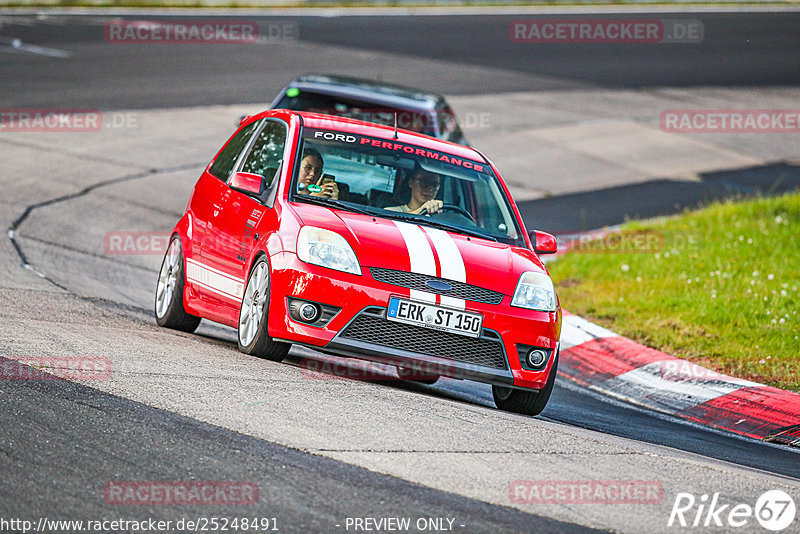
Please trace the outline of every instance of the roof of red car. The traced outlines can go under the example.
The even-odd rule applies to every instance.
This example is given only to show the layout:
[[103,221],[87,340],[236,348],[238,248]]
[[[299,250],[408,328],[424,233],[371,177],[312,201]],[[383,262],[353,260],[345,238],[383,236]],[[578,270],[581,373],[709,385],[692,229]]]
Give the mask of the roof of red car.
[[[336,130],[363,135],[377,137],[389,140],[393,139],[394,131],[393,127],[353,119],[316,113],[286,110],[271,110],[258,115],[263,116],[271,112],[278,111],[282,113],[301,116],[305,127]],[[404,129],[398,129],[398,141],[413,144],[418,146],[446,152],[459,157],[469,158],[476,161],[484,161],[484,157],[474,149]]]

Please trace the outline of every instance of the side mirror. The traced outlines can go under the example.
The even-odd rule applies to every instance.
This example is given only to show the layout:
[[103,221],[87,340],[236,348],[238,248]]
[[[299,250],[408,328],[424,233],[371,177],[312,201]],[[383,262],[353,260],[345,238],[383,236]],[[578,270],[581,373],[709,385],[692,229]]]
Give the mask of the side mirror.
[[539,254],[552,254],[557,252],[557,242],[555,236],[545,232],[535,230],[529,233],[529,236],[534,246],[534,251]]
[[246,122],[247,120],[251,118],[251,115],[242,115],[237,122],[238,125],[240,126]]
[[252,173],[242,172],[236,172],[230,179],[228,183],[231,189],[249,195],[258,195],[261,190],[261,186],[263,179],[261,175]]

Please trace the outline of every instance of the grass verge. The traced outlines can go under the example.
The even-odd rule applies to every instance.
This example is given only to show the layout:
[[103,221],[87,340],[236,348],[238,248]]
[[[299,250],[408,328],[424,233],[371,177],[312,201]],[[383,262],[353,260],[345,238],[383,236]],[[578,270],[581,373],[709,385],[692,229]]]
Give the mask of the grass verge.
[[726,374],[800,392],[800,201],[800,193],[743,201],[728,201],[666,219],[627,223],[620,231],[592,241],[573,242],[571,251],[548,265],[564,308],[638,342]]

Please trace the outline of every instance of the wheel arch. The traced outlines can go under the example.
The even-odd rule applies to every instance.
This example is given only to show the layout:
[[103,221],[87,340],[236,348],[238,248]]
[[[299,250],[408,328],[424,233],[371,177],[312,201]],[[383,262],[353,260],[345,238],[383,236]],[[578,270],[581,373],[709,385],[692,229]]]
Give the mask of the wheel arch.
[[261,249],[257,249],[252,255],[246,270],[247,274],[247,278],[244,283],[247,283],[255,265],[261,257],[266,257],[267,264],[270,272],[272,268],[269,256],[265,250]]
[[[245,285],[243,291],[243,297],[248,283],[249,283],[253,270],[260,258],[265,258],[269,279],[269,298],[268,305],[271,310],[273,297],[272,286],[272,263],[270,260],[270,255],[264,249],[260,248],[253,253],[247,266],[246,272]],[[239,305],[239,313],[241,313],[242,303],[240,300]]]
[[186,311],[195,315],[202,316],[193,304],[193,299],[189,297],[193,289],[192,283],[186,277],[187,258],[194,253],[191,246],[191,240],[186,229],[190,223],[183,217],[174,228],[167,243],[167,248],[176,236],[180,239],[181,249],[182,272],[184,277],[184,284],[182,294],[183,305]]

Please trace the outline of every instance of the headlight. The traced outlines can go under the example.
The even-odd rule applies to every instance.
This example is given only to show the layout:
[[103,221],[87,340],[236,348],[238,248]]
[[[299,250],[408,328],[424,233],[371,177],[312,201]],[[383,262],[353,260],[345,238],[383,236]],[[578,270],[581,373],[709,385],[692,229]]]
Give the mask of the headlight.
[[518,307],[527,308],[540,311],[552,312],[556,310],[556,295],[552,281],[547,274],[539,272],[525,272],[521,276],[514,294],[511,305]]
[[300,229],[298,237],[297,252],[298,256],[302,261],[324,267],[358,275],[361,275],[361,267],[353,250],[344,238],[336,232],[309,226],[305,226]]

